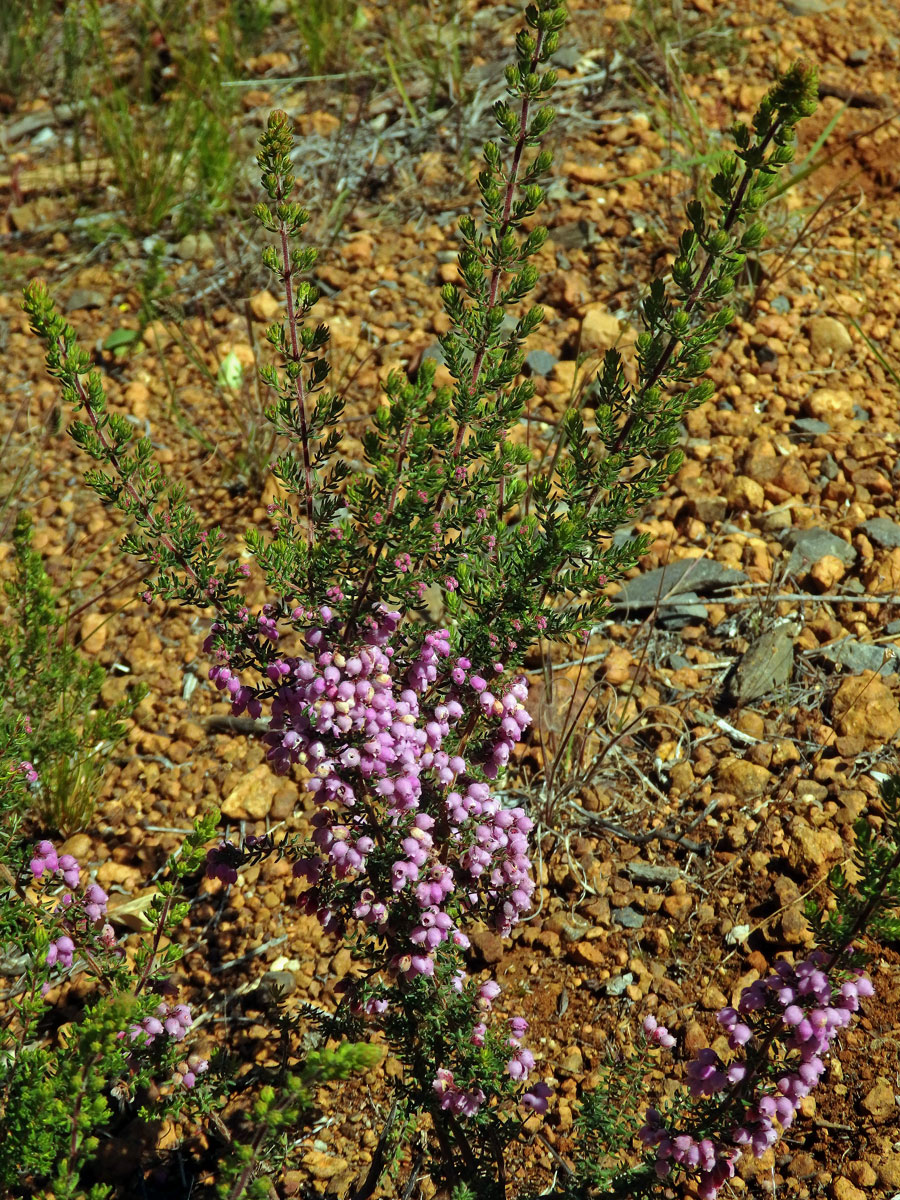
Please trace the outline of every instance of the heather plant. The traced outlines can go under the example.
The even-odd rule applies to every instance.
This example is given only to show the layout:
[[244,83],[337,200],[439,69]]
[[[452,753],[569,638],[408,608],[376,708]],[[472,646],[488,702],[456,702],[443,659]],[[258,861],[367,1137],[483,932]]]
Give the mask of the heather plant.
[[[0,1179],[6,1195],[30,1194],[44,1186],[58,1197],[99,1199],[111,1193],[105,1185],[82,1186],[81,1172],[97,1150],[99,1134],[113,1123],[116,1104],[136,1111],[154,1080],[162,1087],[157,1111],[180,1111],[179,1092],[198,1088],[198,1105],[212,1093],[204,1078],[209,1063],[180,1045],[193,1021],[189,1007],[178,1002],[169,974],[181,951],[174,941],[162,949],[188,911],[179,893],[179,882],[196,867],[215,824],[215,815],[197,823],[181,854],[173,855],[151,906],[151,931],[130,958],[108,918],[108,895],[69,853],[61,853],[46,839],[31,848],[15,829],[5,831],[0,849],[0,939],[5,973],[15,979],[0,1016],[0,1118],[6,1135],[0,1145]],[[83,1013],[52,1036],[44,1032],[46,1019],[69,982],[90,980]]]
[[147,691],[139,685],[131,687],[126,698],[105,708],[99,696],[107,675],[101,664],[88,662],[69,642],[64,600],[52,585],[39,554],[33,549],[31,522],[26,512],[20,512],[12,534],[15,574],[5,585],[8,612],[0,628],[0,677],[4,689],[0,712],[0,758],[9,765],[24,760],[32,764],[34,777],[26,791],[19,788],[0,800],[0,811],[4,816],[33,814],[44,828],[69,832],[84,828],[92,815],[107,763],[126,734],[125,722]]
[[[183,888],[205,862],[205,847],[216,829],[217,812],[198,819],[179,851],[170,856],[148,909],[148,932],[127,947],[110,922],[107,895],[70,853],[62,853],[47,839],[32,847],[12,829],[0,844],[0,947],[4,973],[14,979],[0,1016],[0,1120],[6,1135],[0,1144],[0,1182],[6,1195],[30,1195],[43,1188],[62,1200],[101,1200],[113,1192],[105,1183],[85,1184],[82,1172],[94,1159],[101,1135],[107,1135],[126,1113],[191,1121],[219,1106],[234,1083],[227,1073],[227,1055],[212,1064],[187,1044],[194,1018],[189,1005],[181,1002],[171,975],[183,952],[175,934],[190,910]],[[295,1127],[312,1107],[315,1086],[367,1068],[381,1055],[379,1049],[349,1043],[308,1053],[293,1073],[280,1076],[281,1098],[263,1087],[254,1110],[259,1125],[253,1142],[238,1149],[221,1171],[222,1195],[235,1197],[262,1194],[250,1185],[259,1152],[288,1119]],[[46,1034],[46,1022],[68,985],[77,982],[88,998],[80,1015],[53,1035]],[[26,775],[36,775],[26,762]]]
[[[551,451],[535,465],[517,430],[534,389],[521,375],[524,343],[540,328],[544,313],[529,302],[547,230],[534,222],[552,157],[543,144],[552,119],[553,56],[566,13],[550,0],[528,5],[496,117],[500,139],[486,144],[478,184],[483,218],[460,220],[459,284],[441,289],[449,326],[440,343],[453,384],[436,388],[434,365],[425,361],[414,378],[394,371],[362,440],[367,468],[355,471],[342,453],[342,395],[329,389],[328,330],[313,321],[315,251],[298,243],[309,214],[294,198],[293,138],[286,114],[271,114],[257,155],[265,197],[255,214],[274,242],[262,254],[284,297],[285,319],[266,332],[277,357],[259,372],[275,396],[267,416],[285,448],[273,468],[286,496],[271,505],[272,534],[247,533],[251,563],[224,558],[222,532],[204,525],[128,421],[107,409],[101,380],[40,283],[27,288],[25,305],[76,420],[71,436],[98,464],[86,477],[100,497],[134,525],[123,545],[149,568],[143,599],[210,610],[210,680],[236,713],[268,718],[264,740],[273,771],[298,771],[316,809],[306,829],[285,838],[252,835],[208,850],[206,872],[227,886],[239,886],[241,868],[274,855],[291,861],[300,908],[346,942],[355,963],[333,1012],[314,1014],[321,1032],[346,1044],[367,1037],[386,1045],[404,1068],[394,1090],[395,1113],[354,1200],[370,1196],[416,1127],[428,1128],[430,1177],[461,1195],[492,1197],[506,1193],[505,1149],[553,1099],[527,1044],[527,1021],[515,1012],[496,1019],[499,984],[468,977],[464,954],[477,921],[506,936],[532,905],[531,816],[504,793],[504,773],[530,722],[522,658],[540,641],[584,640],[605,610],[604,586],[640,560],[646,538],[613,545],[609,535],[659,493],[682,459],[677,447],[683,413],[710,398],[709,349],[733,317],[723,302],[766,229],[757,216],[780,169],[791,161],[795,123],[815,107],[816,73],[801,63],[787,71],[764,98],[750,127],[739,124],[709,186],[713,202],[691,201],[675,261],[643,302],[631,384],[620,352],[610,350],[589,390],[598,432],[589,434],[576,405],[566,413]],[[585,1103],[579,1122],[586,1151],[563,1191],[566,1196],[649,1194],[684,1176],[713,1196],[731,1175],[739,1153],[769,1147],[820,1075],[826,1052],[870,988],[852,948],[870,920],[899,899],[895,798],[886,792],[884,829],[859,839],[863,885],[835,878],[839,914],[817,920],[822,945],[802,964],[781,963],[719,1018],[733,1057],[702,1050],[688,1066],[689,1096],[641,1110],[636,1086],[634,1124],[608,1123],[610,1088]],[[247,1164],[262,1161],[266,1134],[300,1113],[292,1098],[260,1094],[261,1141],[248,1151]],[[643,1024],[644,1055],[659,1055],[675,1038],[650,1013]],[[256,569],[268,598],[253,612],[241,587]],[[435,588],[443,597],[446,629],[429,620],[421,602]],[[256,1168],[228,1179],[234,1197]],[[637,1163],[635,1138],[648,1148]]]

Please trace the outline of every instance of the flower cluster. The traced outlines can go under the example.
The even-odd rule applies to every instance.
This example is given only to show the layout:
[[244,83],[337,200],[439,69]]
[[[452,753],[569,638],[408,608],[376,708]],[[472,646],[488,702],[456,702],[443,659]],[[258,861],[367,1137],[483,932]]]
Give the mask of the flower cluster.
[[32,762],[28,760],[24,760],[18,765],[18,770],[25,776],[26,780],[30,785],[39,782],[39,776]]
[[187,1059],[179,1062],[173,1075],[173,1082],[189,1090],[195,1086],[199,1076],[206,1073],[209,1067],[209,1061],[196,1054],[190,1054]]
[[[282,774],[298,763],[308,774],[306,785],[318,804],[311,843],[293,871],[309,885],[298,902],[329,930],[342,930],[351,918],[362,922],[390,946],[389,971],[407,980],[434,973],[434,953],[443,943],[469,944],[458,917],[478,910],[504,936],[530,904],[534,888],[527,845],[532,822],[521,808],[504,808],[484,778],[494,778],[531,720],[524,706],[528,688],[523,678],[493,689],[465,656],[453,659],[447,630],[429,631],[417,646],[397,635],[401,614],[383,609],[367,619],[362,645],[342,652],[328,632],[334,616],[326,605],[305,635],[309,658],[278,657],[266,667],[270,688],[249,688],[225,665],[212,668],[211,678],[232,697],[233,712],[261,712],[264,700],[270,703],[271,723],[265,739],[274,769]],[[232,882],[237,876],[231,848],[227,843],[209,852],[208,874]],[[467,763],[460,749],[479,716],[484,733]],[[462,735],[457,732],[467,714],[473,715]],[[492,671],[499,679],[504,664],[495,662]],[[278,629],[268,629],[269,638],[277,640]]]
[[675,1046],[676,1040],[671,1034],[665,1026],[659,1024],[654,1016],[651,1014],[644,1018],[643,1025],[643,1030],[649,1041],[658,1045],[664,1048],[671,1048]]
[[[58,874],[68,888],[74,889],[63,893],[54,911],[61,920],[65,932],[50,942],[45,961],[48,966],[58,966],[67,970],[73,966],[76,943],[72,936],[82,930],[100,925],[106,915],[108,896],[97,883],[89,883],[77,896],[74,891],[80,883],[81,870],[76,859],[70,854],[58,855],[53,843],[45,839],[38,844],[28,866],[35,880],[40,880],[45,884]],[[110,924],[103,924],[99,934],[101,944],[108,949],[115,946],[115,935]]]
[[127,1035],[133,1043],[138,1042],[144,1045],[151,1045],[159,1035],[165,1034],[177,1041],[182,1040],[193,1022],[190,1008],[184,1004],[173,1006],[163,1002],[158,1005],[155,1015],[148,1016],[130,1026]]
[[[675,1163],[698,1174],[697,1189],[703,1200],[714,1198],[726,1180],[734,1175],[736,1162],[746,1148],[760,1158],[792,1123],[803,1098],[808,1095],[826,1069],[824,1060],[840,1030],[848,1025],[862,998],[874,994],[870,979],[859,970],[836,989],[827,973],[831,958],[825,951],[816,951],[795,967],[783,960],[777,962],[771,975],[744,988],[736,1008],[726,1007],[717,1014],[718,1023],[727,1031],[729,1044],[736,1057],[726,1065],[710,1047],[701,1049],[686,1068],[691,1095],[699,1099],[717,1096],[739,1100],[755,1085],[761,1059],[776,1039],[785,1047],[784,1059],[774,1076],[775,1087],[744,1108],[743,1116],[721,1141],[670,1132],[657,1109],[650,1109],[640,1135],[645,1144],[656,1148],[655,1171],[663,1178]],[[651,1036],[658,1030],[654,1021]]]
[[[35,847],[29,866],[32,876],[44,886],[51,884],[57,874],[71,891],[64,891],[52,911],[65,932],[51,940],[45,956],[45,966],[71,970],[78,944],[90,951],[97,949],[118,956],[122,954],[111,925],[104,921],[107,910],[108,895],[97,883],[90,883],[76,893],[82,874],[78,861],[70,854],[59,854],[51,841],[43,840]],[[175,1041],[182,1040],[193,1023],[189,1006],[182,1004],[173,1006],[163,1002],[158,1005],[154,1014],[146,1016],[118,1035],[132,1044],[149,1047],[161,1034]],[[197,1062],[181,1064],[175,1074],[175,1082],[189,1088],[194,1086],[197,1076],[208,1069],[205,1060],[191,1056]],[[41,994],[46,995],[51,985],[45,983]]]
[[462,1089],[454,1081],[453,1071],[439,1067],[433,1085],[441,1110],[449,1111],[458,1116],[474,1116],[485,1099],[485,1094],[480,1088]]

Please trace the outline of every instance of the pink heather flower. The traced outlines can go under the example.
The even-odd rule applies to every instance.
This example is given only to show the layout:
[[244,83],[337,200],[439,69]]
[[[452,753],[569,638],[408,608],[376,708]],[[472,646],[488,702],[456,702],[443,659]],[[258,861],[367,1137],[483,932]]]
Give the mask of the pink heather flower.
[[513,1080],[525,1080],[535,1065],[535,1060],[530,1051],[525,1048],[520,1047],[515,1050],[514,1055],[507,1064],[507,1072]]
[[89,919],[95,922],[100,920],[106,913],[108,897],[104,890],[97,883],[92,883],[85,889],[83,903],[84,910]]
[[72,855],[66,854],[59,857],[58,864],[58,868],[62,874],[64,880],[67,885],[72,888],[77,887],[80,876],[80,868],[78,862]]
[[70,936],[64,935],[51,942],[48,948],[45,961],[48,966],[58,965],[66,969],[70,968],[73,962],[75,946]]
[[553,1094],[553,1089],[545,1083],[540,1082],[531,1086],[529,1090],[523,1094],[520,1101],[522,1105],[537,1114],[545,1114],[548,1108],[549,1099]]
[[676,1039],[671,1035],[666,1027],[659,1024],[654,1016],[651,1014],[644,1018],[643,1025],[643,1029],[647,1037],[653,1042],[665,1048],[670,1048],[674,1047],[676,1043]]
[[519,1016],[510,1018],[509,1022],[511,1038],[515,1039],[516,1043],[522,1039],[527,1031],[528,1027],[528,1022],[522,1017]]
[[41,878],[45,870],[54,873],[57,869],[59,864],[55,848],[51,842],[46,840],[39,842],[34,855],[30,863],[30,868],[35,878]]
[[501,989],[500,985],[493,980],[489,980],[480,986],[478,990],[478,995],[488,1009],[492,1006],[492,1002],[500,995]]

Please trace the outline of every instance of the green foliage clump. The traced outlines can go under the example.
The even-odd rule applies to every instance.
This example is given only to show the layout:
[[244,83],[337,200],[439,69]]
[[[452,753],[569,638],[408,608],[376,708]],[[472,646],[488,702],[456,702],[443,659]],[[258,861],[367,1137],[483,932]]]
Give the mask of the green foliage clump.
[[7,748],[2,754],[8,772],[24,760],[32,763],[39,779],[26,793],[21,787],[0,796],[0,812],[10,807],[21,815],[27,803],[43,827],[68,832],[84,827],[92,814],[106,765],[126,734],[125,723],[147,691],[140,684],[131,688],[127,698],[107,708],[100,707],[100,692],[107,675],[102,665],[88,662],[68,641],[67,619],[62,597],[54,588],[39,554],[33,549],[31,519],[23,512],[17,519],[13,535],[15,575],[4,587],[8,603],[7,617],[0,626],[0,744]]

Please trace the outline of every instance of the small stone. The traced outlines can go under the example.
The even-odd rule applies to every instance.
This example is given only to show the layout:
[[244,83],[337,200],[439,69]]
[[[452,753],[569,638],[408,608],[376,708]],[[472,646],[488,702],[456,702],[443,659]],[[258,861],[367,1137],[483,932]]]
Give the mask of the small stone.
[[693,901],[690,895],[686,894],[677,894],[667,896],[663,902],[663,910],[671,917],[676,920],[681,921],[685,919],[690,913],[693,907]]
[[731,670],[725,682],[725,696],[731,703],[745,705],[785,686],[792,677],[794,662],[794,640],[790,627],[784,624],[768,631],[755,640]]
[[690,1021],[687,1026],[684,1032],[683,1041],[684,1049],[687,1054],[694,1055],[700,1050],[706,1048],[709,1044],[709,1040],[707,1035],[700,1023],[696,1021]]
[[719,764],[716,776],[717,785],[720,790],[732,794],[741,802],[764,795],[770,787],[773,776],[769,770],[755,763],[733,757],[726,757]]
[[619,339],[621,330],[619,320],[611,313],[603,303],[595,303],[586,306],[582,320],[580,347],[581,352],[602,352],[613,347]]
[[305,1154],[302,1160],[303,1165],[314,1179],[321,1180],[329,1180],[347,1169],[348,1163],[346,1159],[335,1155],[331,1155],[316,1149],[312,1149]]
[[844,353],[852,348],[853,343],[848,331],[840,321],[833,317],[823,316],[811,319],[807,325],[812,353],[817,354],[823,351],[827,351],[834,355]]
[[523,364],[529,374],[545,377],[549,376],[559,359],[547,350],[537,349],[527,353]]
[[490,930],[484,930],[473,933],[470,937],[471,942],[484,964],[490,966],[502,961],[504,951],[504,943],[502,938]]
[[820,436],[830,432],[831,426],[825,421],[809,417],[807,418],[799,418],[792,422],[792,430],[800,434],[811,437]]
[[372,260],[375,244],[374,239],[370,234],[363,233],[356,236],[343,246],[343,257],[347,262],[367,264]]
[[231,791],[222,804],[221,810],[223,815],[235,820],[262,820],[269,814],[275,793],[280,785],[280,780],[265,763],[261,763],[250,771],[240,783]]
[[572,914],[564,909],[551,915],[544,923],[543,928],[557,933],[564,943],[572,943],[581,939],[592,927],[591,923],[577,914]]
[[202,231],[197,234],[189,233],[178,242],[176,249],[178,256],[187,261],[195,261],[215,257],[215,245],[208,232]]
[[895,673],[900,665],[897,648],[886,644],[862,643],[852,638],[844,638],[821,648],[821,654],[825,659],[844,668],[850,673],[858,674],[868,670],[884,675]]
[[866,565],[860,573],[861,580],[866,589],[875,594],[894,592],[900,588],[900,548],[896,548],[886,551],[880,551],[876,559],[871,563]]
[[835,555],[826,555],[811,566],[808,581],[815,586],[810,589],[820,594],[826,593],[834,588],[845,575],[847,569],[843,562]]
[[623,995],[628,987],[634,982],[634,976],[630,971],[620,976],[610,979],[606,984],[605,988],[607,995],[616,997]]
[[866,1200],[865,1194],[861,1191],[847,1178],[840,1176],[834,1180],[831,1186],[831,1193],[835,1200]]
[[864,532],[871,542],[884,549],[894,549],[900,547],[900,524],[887,518],[877,517],[863,522],[858,528]]
[[666,884],[670,884],[681,877],[681,872],[677,867],[658,864],[647,863],[641,860],[633,860],[625,865],[625,869],[631,880],[637,883],[656,887]]
[[875,1122],[886,1122],[895,1116],[897,1105],[894,1088],[886,1078],[879,1076],[875,1084],[861,1101],[861,1107]]
[[887,685],[871,671],[865,671],[861,675],[849,678],[842,682],[832,701],[832,724],[840,737],[861,738],[868,748],[878,747],[886,743],[900,731],[900,710],[894,697]]
[[102,308],[107,304],[107,297],[101,292],[95,289],[87,288],[75,288],[70,294],[65,304],[65,308],[67,312],[82,310]]
[[107,617],[97,611],[86,614],[81,623],[79,632],[80,644],[80,649],[89,654],[98,654],[105,646],[108,634],[109,626]]
[[791,552],[787,566],[788,573],[799,575],[809,571],[813,565],[826,556],[835,556],[848,568],[854,564],[857,556],[854,547],[844,539],[819,526],[805,529],[791,530],[784,539],[784,544]]
[[629,929],[639,929],[643,926],[645,919],[643,915],[638,912],[631,906],[625,906],[614,911],[612,915],[613,923]]
[[879,1184],[890,1191],[900,1190],[900,1153],[896,1152],[885,1153],[876,1164],[876,1170]]
[[605,681],[615,687],[627,682],[631,678],[633,661],[631,652],[625,647],[614,647],[606,656],[602,668]]
[[844,1164],[847,1173],[853,1183],[862,1188],[871,1188],[879,1180],[876,1172],[869,1163],[861,1160],[848,1162]]
[[853,415],[854,401],[853,395],[845,389],[822,388],[814,392],[803,401],[802,407],[806,415],[823,421],[831,421],[835,418],[851,419]]
[[267,290],[263,290],[250,297],[249,304],[252,315],[257,321],[271,322],[276,321],[282,310],[282,303]]
[[820,869],[823,864],[839,861],[844,855],[844,844],[839,834],[834,830],[823,826],[814,828],[801,817],[795,816],[790,824],[790,842],[796,853],[791,857],[799,860],[806,869],[814,872]]
[[700,1003],[702,1007],[708,1011],[717,1011],[727,1006],[728,1002],[727,998],[723,992],[716,985],[710,984],[705,988],[700,997]]
[[765,495],[762,485],[745,475],[738,475],[729,481],[724,493],[726,500],[731,507],[741,511],[758,512],[764,507]]
[[131,414],[138,419],[144,419],[148,414],[151,395],[149,388],[142,382],[136,380],[131,382],[125,391],[124,400]]
[[267,989],[268,993],[273,999],[276,993],[285,997],[296,991],[297,985],[295,973],[285,970],[270,970],[263,975],[259,985],[261,989]]
[[584,1068],[584,1064],[582,1052],[576,1045],[568,1048],[559,1062],[559,1066],[562,1071],[574,1075],[578,1075],[582,1074]]
[[793,1155],[787,1169],[788,1175],[794,1178],[807,1178],[817,1173],[819,1168],[817,1162],[809,1153],[804,1152],[800,1152]]
[[92,843],[90,837],[83,833],[76,833],[65,841],[59,849],[59,854],[71,854],[83,868],[92,857]]
[[565,953],[566,960],[574,965],[595,968],[609,967],[609,952],[601,942],[596,941],[579,941],[568,946]]

